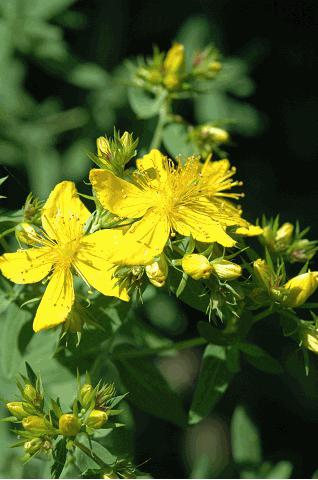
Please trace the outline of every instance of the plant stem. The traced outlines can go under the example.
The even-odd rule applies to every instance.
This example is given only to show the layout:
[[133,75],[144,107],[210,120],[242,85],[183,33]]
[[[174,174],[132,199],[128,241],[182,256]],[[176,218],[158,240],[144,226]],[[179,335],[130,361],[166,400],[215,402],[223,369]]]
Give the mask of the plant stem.
[[94,461],[101,467],[104,468],[108,468],[109,466],[99,457],[92,451],[83,444],[80,442],[76,440],[74,440],[74,445],[80,449],[84,453],[88,456]]
[[158,119],[156,127],[150,144],[150,150],[153,149],[160,148],[162,140],[163,127],[164,127],[166,122],[169,106],[168,99],[165,99],[161,107],[158,115]]
[[254,322],[252,323],[255,323],[260,320],[267,317],[273,313],[275,313],[275,309],[274,311],[272,307],[269,307],[268,309],[264,311],[259,313],[258,315],[254,316]]
[[15,231],[16,227],[15,225],[14,227],[12,227],[8,229],[0,234],[0,239],[4,238],[6,236],[11,233]]
[[204,338],[200,337],[196,337],[191,339],[164,346],[151,349],[151,348],[138,351],[129,351],[119,352],[112,354],[112,358],[134,358],[154,355],[163,351],[176,350],[176,351],[190,348],[207,344],[208,343]]

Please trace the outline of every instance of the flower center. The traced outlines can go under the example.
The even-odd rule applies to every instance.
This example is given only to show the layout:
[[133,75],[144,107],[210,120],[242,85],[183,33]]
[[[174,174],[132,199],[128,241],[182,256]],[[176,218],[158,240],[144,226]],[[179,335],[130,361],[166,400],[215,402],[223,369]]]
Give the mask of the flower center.
[[54,257],[56,265],[62,268],[69,268],[73,262],[79,249],[80,243],[80,237],[69,241],[57,244],[55,248],[55,253]]

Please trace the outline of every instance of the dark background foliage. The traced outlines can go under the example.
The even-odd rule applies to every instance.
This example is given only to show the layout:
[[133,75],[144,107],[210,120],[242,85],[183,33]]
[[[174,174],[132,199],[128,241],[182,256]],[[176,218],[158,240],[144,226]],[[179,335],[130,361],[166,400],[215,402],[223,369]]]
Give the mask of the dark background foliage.
[[[246,199],[243,204],[251,219],[264,213],[269,216],[280,213],[283,221],[300,221],[302,228],[311,225],[311,238],[318,237],[316,156],[317,152],[317,99],[314,72],[317,66],[317,55],[315,51],[315,34],[317,27],[317,2],[306,0],[239,0],[135,1],[81,0],[72,5],[73,18],[60,13],[58,19],[64,26],[64,38],[71,49],[67,68],[71,71],[72,62],[88,62],[96,64],[110,73],[127,57],[151,53],[154,43],[164,50],[169,48],[176,33],[186,20],[193,16],[208,19],[213,35],[224,56],[240,56],[254,44],[254,65],[251,75],[257,87],[248,101],[263,115],[263,128],[254,136],[233,135],[230,156],[245,184]],[[281,334],[275,318],[260,323],[254,334],[255,341],[283,359],[285,374],[279,377],[263,374],[245,365],[212,416],[196,434],[205,446],[201,448],[214,458],[213,451],[217,451],[213,438],[224,444],[223,453],[224,463],[214,468],[217,474],[223,470],[225,475],[236,475],[226,466],[228,438],[227,427],[235,405],[239,402],[246,404],[262,435],[264,456],[268,460],[289,459],[295,466],[293,476],[305,478],[311,475],[317,466],[315,437],[318,425],[317,409],[318,393],[317,367],[313,359],[309,378],[304,376],[301,352],[294,353],[294,346],[285,340],[282,348]],[[62,156],[72,143],[81,136],[88,139],[83,148],[93,150],[92,139],[106,131],[111,134],[113,119],[120,130],[132,127],[134,121],[132,112],[111,100],[106,98],[101,108],[115,112],[103,129],[89,105],[99,100],[82,87],[75,89],[65,79],[65,72],[58,71],[63,62],[55,59],[46,63],[19,50],[17,54],[26,64],[24,87],[39,104],[50,98],[56,98],[63,109],[85,108],[84,117],[75,127],[62,133],[57,142],[56,149]],[[187,475],[185,455],[192,458],[193,446],[178,428],[137,411],[136,453],[138,462],[151,459],[145,468],[156,477],[181,477]],[[24,166],[10,161],[2,154],[3,175],[10,175],[3,189],[8,207],[19,208],[30,187]],[[183,312],[194,331],[199,314],[185,307]],[[57,178],[73,175],[71,168],[66,169],[63,162]],[[79,21],[80,29],[69,28],[73,21]],[[36,175],[36,156],[35,165],[32,175]],[[192,112],[186,110],[187,115],[191,118]],[[137,133],[143,130],[137,125]]]

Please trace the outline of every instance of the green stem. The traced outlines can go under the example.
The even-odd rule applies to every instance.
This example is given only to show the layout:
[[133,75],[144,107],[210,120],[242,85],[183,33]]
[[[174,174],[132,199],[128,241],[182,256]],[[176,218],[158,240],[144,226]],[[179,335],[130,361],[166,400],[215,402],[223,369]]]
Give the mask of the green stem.
[[259,313],[258,315],[254,316],[254,322],[252,323],[255,323],[260,320],[269,316],[274,313],[275,313],[275,310],[271,307],[270,306],[267,310],[263,310],[265,311]]
[[138,351],[129,351],[119,352],[112,354],[112,358],[134,358],[154,355],[161,352],[172,350],[176,351],[190,348],[207,344],[208,343],[204,338],[200,337],[195,338],[191,339],[164,346],[151,349],[151,348]]
[[16,230],[16,226],[15,226],[13,227],[12,227],[8,229],[2,233],[0,235],[0,239],[4,238],[4,237],[13,232]]
[[168,110],[169,110],[169,106],[168,99],[165,99],[165,100],[159,112],[157,124],[150,145],[150,150],[160,148],[162,140],[163,127],[164,127],[166,122]]
[[80,449],[84,453],[88,456],[94,461],[102,468],[108,468],[109,466],[99,457],[92,451],[83,444],[80,442],[76,440],[74,440],[74,445]]

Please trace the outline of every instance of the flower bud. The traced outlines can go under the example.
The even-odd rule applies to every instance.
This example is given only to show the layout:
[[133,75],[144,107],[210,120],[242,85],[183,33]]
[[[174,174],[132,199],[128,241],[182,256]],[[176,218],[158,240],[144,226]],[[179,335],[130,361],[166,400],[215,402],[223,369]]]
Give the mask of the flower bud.
[[234,263],[227,260],[221,259],[223,260],[217,261],[212,263],[213,268],[218,277],[224,280],[233,280],[241,276],[242,274],[242,269],[240,265]]
[[164,69],[166,73],[175,73],[179,71],[179,70],[182,66],[184,62],[184,47],[183,45],[179,43],[175,43],[168,51],[166,55],[166,57],[163,64]]
[[287,296],[284,302],[286,306],[293,307],[297,307],[305,303],[308,298],[314,293],[318,286],[318,272],[308,272],[297,276],[288,281],[284,286],[285,290],[287,290]]
[[14,416],[19,420],[20,420],[28,416],[28,413],[24,410],[23,406],[23,402],[10,402],[6,404],[6,406],[10,413]]
[[86,425],[91,428],[98,429],[102,427],[104,425],[108,418],[108,414],[104,411],[100,410],[93,410],[90,414],[87,420]]
[[30,415],[32,416],[25,417],[22,421],[22,425],[25,430],[32,432],[41,433],[45,433],[49,431],[52,427],[49,423],[45,418],[35,415]]
[[196,280],[203,279],[208,279],[213,271],[213,268],[208,260],[204,255],[198,254],[188,254],[183,257],[182,262],[182,267],[185,273],[191,277]]
[[64,436],[76,436],[79,432],[81,428],[81,425],[79,420],[74,414],[70,413],[66,414],[63,414],[59,419],[59,427],[60,433]]
[[299,334],[300,342],[301,340],[301,345],[317,354],[318,352],[318,330],[312,327],[304,326],[300,328]]
[[217,143],[225,143],[229,140],[229,136],[228,132],[223,129],[209,125],[205,125],[201,127],[201,135],[206,137],[210,137],[211,141],[213,141]]
[[161,255],[158,261],[154,262],[151,264],[146,266],[145,270],[147,276],[149,280],[154,286],[159,287],[159,288],[164,286],[166,279],[168,275],[168,264],[164,255]]
[[261,286],[267,290],[269,289],[271,280],[271,272],[270,268],[263,259],[258,259],[253,263],[254,273],[254,274]]
[[37,402],[39,400],[39,396],[38,393],[34,387],[30,384],[26,384],[24,388],[23,393],[26,399],[31,403]]
[[291,223],[284,223],[277,231],[275,237],[275,250],[277,251],[281,251],[286,249],[290,242],[292,238],[294,227]]
[[99,157],[108,157],[110,154],[111,153],[110,146],[108,139],[104,136],[100,136],[102,137],[98,137],[96,141],[97,149],[97,153]]
[[24,448],[27,454],[33,455],[37,453],[42,447],[43,442],[42,439],[38,438],[32,438],[31,440],[24,443]]
[[212,73],[217,73],[222,69],[222,65],[221,62],[216,61],[212,61],[214,62],[209,63],[208,67],[209,71],[214,72]]
[[89,405],[92,399],[94,389],[92,385],[90,384],[85,384],[81,387],[80,394],[80,401],[83,407],[85,408],[89,407]]

